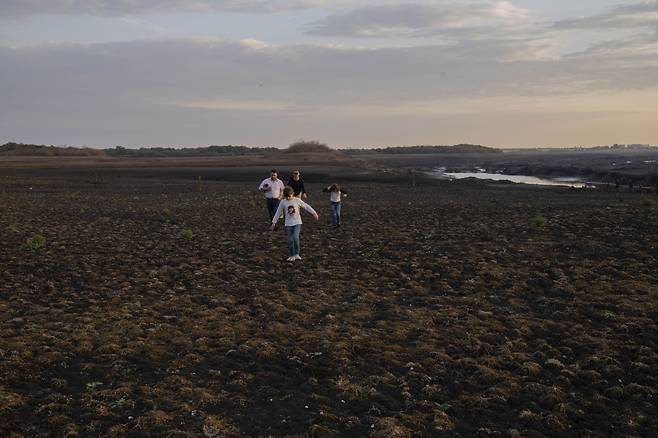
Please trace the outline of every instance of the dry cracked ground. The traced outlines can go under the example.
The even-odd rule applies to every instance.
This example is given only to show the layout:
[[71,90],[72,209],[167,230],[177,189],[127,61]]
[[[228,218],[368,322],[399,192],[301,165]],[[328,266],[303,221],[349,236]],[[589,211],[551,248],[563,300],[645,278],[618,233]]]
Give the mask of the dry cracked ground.
[[308,182],[311,203],[322,216],[317,223],[307,214],[302,231],[302,261],[288,264],[284,231],[267,232],[266,208],[254,189],[257,182],[209,182],[200,187],[192,180],[158,178],[111,178],[94,182],[81,177],[7,176],[0,179],[0,435],[14,437],[134,436],[205,437],[400,437],[481,436],[508,437],[602,436],[643,437],[658,434],[656,402],[658,382],[658,208],[655,197],[606,191],[493,186],[476,182],[425,182],[414,189],[407,184],[352,182],[344,205],[342,230],[329,227],[329,210],[321,182]]

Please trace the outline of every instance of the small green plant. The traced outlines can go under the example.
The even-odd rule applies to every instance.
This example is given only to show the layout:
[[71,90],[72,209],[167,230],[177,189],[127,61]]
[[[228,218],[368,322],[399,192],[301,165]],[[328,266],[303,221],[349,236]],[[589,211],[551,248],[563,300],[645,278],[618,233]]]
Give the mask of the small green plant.
[[452,406],[448,403],[443,403],[439,405],[438,404],[438,408],[444,412],[449,410]]
[[181,235],[184,239],[189,240],[193,239],[194,235],[191,229],[185,229],[181,231]]
[[7,226],[7,230],[10,232],[15,233],[19,231],[18,227],[14,224],[10,224]]
[[121,407],[122,406],[127,403],[128,400],[126,396],[122,396],[122,397],[110,403],[110,407],[113,408]]
[[648,208],[652,207],[656,205],[656,200],[652,198],[646,197],[645,197],[641,199],[641,205],[646,208]]
[[532,222],[535,226],[539,228],[543,228],[546,224],[547,221],[546,218],[540,215],[536,215],[536,216],[532,218]]
[[23,246],[25,248],[24,249],[36,251],[44,247],[46,242],[46,238],[42,235],[38,234],[33,237],[26,240]]
[[88,390],[92,390],[98,387],[103,385],[103,383],[102,382],[94,381],[92,382],[88,382],[86,385],[86,389]]

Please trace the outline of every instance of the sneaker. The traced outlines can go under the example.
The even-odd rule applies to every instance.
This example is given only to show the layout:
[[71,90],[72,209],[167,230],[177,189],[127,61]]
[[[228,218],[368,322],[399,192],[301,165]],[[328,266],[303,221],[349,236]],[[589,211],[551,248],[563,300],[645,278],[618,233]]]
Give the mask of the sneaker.
[[302,260],[301,256],[298,254],[294,256],[295,258],[295,260]]
[[287,258],[286,261],[291,262],[297,260],[295,256],[291,256]]

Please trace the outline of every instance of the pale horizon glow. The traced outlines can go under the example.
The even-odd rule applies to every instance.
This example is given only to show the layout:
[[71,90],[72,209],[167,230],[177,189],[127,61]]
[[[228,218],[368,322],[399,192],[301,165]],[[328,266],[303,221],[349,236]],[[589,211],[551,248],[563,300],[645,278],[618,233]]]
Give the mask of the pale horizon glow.
[[502,148],[594,146],[621,143],[658,144],[658,0],[584,0],[580,2],[525,0],[419,0],[413,1],[335,0],[194,0],[132,0],[118,3],[108,0],[90,2],[9,0],[0,4],[0,99],[0,141],[98,147],[243,145],[284,147],[298,139],[318,140],[335,148],[470,143]]

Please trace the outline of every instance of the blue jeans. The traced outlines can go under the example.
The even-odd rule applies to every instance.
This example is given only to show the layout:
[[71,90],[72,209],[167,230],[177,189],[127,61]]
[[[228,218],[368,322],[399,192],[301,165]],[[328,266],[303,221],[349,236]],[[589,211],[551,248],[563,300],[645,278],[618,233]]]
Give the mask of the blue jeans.
[[279,205],[280,201],[279,199],[270,198],[266,198],[267,206],[268,211],[270,220],[271,222],[274,218],[274,215]]
[[297,225],[289,226],[284,227],[287,234],[289,252],[290,256],[300,255],[300,238],[301,224]]
[[340,226],[341,204],[341,202],[331,202],[331,215],[332,225],[335,226]]

